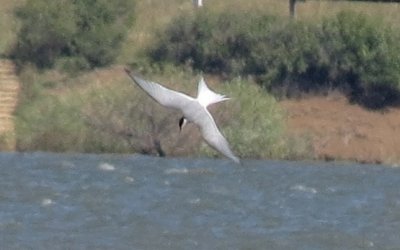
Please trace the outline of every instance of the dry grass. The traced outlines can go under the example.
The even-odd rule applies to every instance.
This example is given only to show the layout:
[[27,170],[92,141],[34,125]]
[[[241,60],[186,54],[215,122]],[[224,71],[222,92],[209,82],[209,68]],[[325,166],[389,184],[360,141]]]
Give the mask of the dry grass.
[[299,18],[305,20],[318,21],[325,17],[334,16],[339,12],[345,10],[351,10],[363,13],[371,17],[382,21],[386,24],[394,27],[395,28],[400,28],[400,17],[399,13],[400,9],[400,3],[383,3],[363,2],[335,1],[306,1],[305,3],[301,3],[297,5],[297,14]]
[[144,48],[151,44],[155,39],[156,33],[168,24],[171,19],[179,14],[180,12],[193,11],[193,7],[190,1],[186,0],[169,0],[167,1],[151,0],[145,1],[136,1],[136,8],[135,23],[127,37],[126,41],[123,46],[121,54],[118,61],[122,63],[130,62],[142,54]]
[[[332,16],[343,10],[351,10],[363,13],[372,17],[378,18],[390,25],[400,26],[400,17],[399,13],[400,9],[400,3],[384,3],[340,1],[318,0],[309,0],[304,2],[300,2],[296,5],[297,17],[302,20],[318,21],[324,17]],[[209,9],[213,9],[217,11],[224,11],[228,9],[234,9],[244,11],[259,11],[280,16],[289,16],[288,0],[251,0],[247,1],[239,0],[230,0],[228,5],[226,0],[214,0],[205,2]]]
[[319,159],[337,159],[371,163],[400,164],[400,137],[396,136],[400,131],[400,109],[396,108],[390,108],[383,112],[377,112],[366,110],[359,106],[350,104],[347,100],[347,98],[339,93],[332,93],[326,97],[320,96],[310,97],[299,100],[286,100],[279,103],[288,111],[288,120],[289,132],[295,137],[302,135],[307,135],[311,138],[312,145],[315,151],[315,157]]

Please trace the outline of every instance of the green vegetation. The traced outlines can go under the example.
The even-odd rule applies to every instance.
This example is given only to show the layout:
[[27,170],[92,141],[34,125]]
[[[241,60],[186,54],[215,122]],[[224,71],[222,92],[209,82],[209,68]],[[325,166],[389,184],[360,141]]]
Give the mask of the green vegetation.
[[[107,72],[85,74],[79,77],[69,79],[61,85],[48,80],[60,78],[60,76],[33,77],[36,73],[28,70],[20,74],[24,82],[33,78],[35,82],[24,86],[24,97],[20,99],[30,103],[22,103],[17,113],[17,139],[18,149],[22,151],[30,151],[43,150],[47,151],[111,152],[121,153],[136,152],[148,154],[171,155],[205,154],[210,156],[217,154],[203,143],[196,126],[189,126],[180,134],[178,126],[179,114],[159,106],[140,89],[131,84],[131,80],[123,74],[123,69],[118,67]],[[211,108],[221,129],[229,139],[235,151],[242,157],[285,158],[293,158],[300,152],[286,142],[292,139],[285,136],[284,115],[273,97],[263,91],[256,84],[237,79],[212,88],[231,97],[235,100]],[[183,92],[195,95],[199,76],[194,77],[192,72],[184,72],[174,67],[165,67],[162,71],[154,70],[147,72],[153,80],[162,82],[174,89],[187,90]],[[97,84],[88,86],[84,83],[92,81],[97,78]]]
[[155,62],[171,62],[177,64],[189,65],[195,69],[210,73],[224,74],[236,76],[244,74],[248,71],[252,71],[248,57],[252,52],[253,47],[264,37],[264,33],[268,31],[276,21],[274,17],[253,15],[249,17],[247,13],[229,13],[217,14],[205,11],[199,11],[195,15],[189,14],[184,14],[171,22],[164,33],[159,35],[160,38],[154,49],[149,52],[151,59]]
[[327,82],[331,82],[340,88],[350,92],[350,98],[359,103],[369,108],[381,108],[390,105],[395,105],[399,104],[400,96],[400,44],[398,43],[400,35],[393,30],[386,28],[380,23],[375,23],[370,19],[363,15],[352,12],[341,12],[337,17],[332,20],[325,20],[323,24],[320,41],[324,54],[320,58],[328,54],[328,59],[324,64],[327,71]]
[[255,14],[249,17],[244,13],[231,13],[217,14],[205,11],[200,11],[194,15],[187,14],[177,17],[160,37],[159,42],[149,53],[154,62],[166,62],[178,65],[189,65],[197,70],[229,76],[246,75],[255,76],[264,87],[273,92],[291,96],[306,92],[316,92],[338,89],[344,91],[352,100],[370,108],[380,108],[396,103],[400,94],[400,56],[399,35],[379,23],[375,23],[364,15],[353,12],[342,12],[333,18],[327,18],[320,24],[286,21],[276,17]]
[[225,133],[230,141],[234,146],[235,151],[242,157],[284,159],[294,159],[298,158],[311,157],[310,141],[305,138],[291,138],[286,135],[285,114],[278,104],[275,98],[255,84],[251,82],[240,79],[235,79],[224,84],[223,92],[233,99],[226,103],[227,109],[223,109],[226,114],[219,115],[219,117],[229,117],[228,121],[221,122],[225,127]]
[[2,1],[0,8],[0,28],[1,32],[0,43],[0,57],[6,57],[9,53],[14,43],[15,43],[16,33],[15,31],[18,29],[17,21],[14,15],[14,8],[19,5],[20,5],[22,0],[17,0],[13,1]]
[[[234,98],[233,102],[227,102],[211,107],[217,123],[232,145],[233,149],[242,157],[269,158],[296,158],[313,157],[308,138],[287,138],[284,114],[274,98],[281,95],[298,95],[304,92],[325,92],[335,88],[342,90],[353,100],[372,108],[393,104],[398,100],[399,82],[399,57],[398,32],[400,17],[392,5],[326,1],[309,1],[297,4],[297,22],[288,21],[288,2],[272,0],[231,1],[217,0],[206,2],[206,7],[197,12],[188,0],[152,1],[138,1],[122,0],[114,1],[98,0],[68,1],[22,0],[17,2],[17,18],[12,18],[12,0],[0,8],[2,14],[0,26],[7,34],[0,39],[1,55],[13,55],[20,63],[20,75],[23,85],[20,104],[16,113],[18,150],[25,151],[43,150],[48,151],[108,152],[129,153],[134,152],[163,155],[216,154],[203,143],[195,127],[188,126],[180,135],[177,123],[180,115],[158,106],[139,89],[133,86],[119,65],[128,64],[148,78],[195,95],[201,70],[213,89]],[[95,67],[117,64],[102,70]],[[355,12],[341,12],[352,8]],[[21,27],[15,34],[16,27]]]
[[[15,15],[21,20],[21,28],[18,34],[16,46],[12,55],[18,60],[24,62],[31,62],[42,68],[45,67],[52,67],[56,64],[61,64],[61,67],[71,71],[93,67],[109,65],[118,55],[123,39],[133,20],[133,1],[119,0],[115,1],[97,0],[81,0],[77,1],[61,0],[28,0],[25,5],[18,8]],[[62,11],[59,10],[62,5]]]

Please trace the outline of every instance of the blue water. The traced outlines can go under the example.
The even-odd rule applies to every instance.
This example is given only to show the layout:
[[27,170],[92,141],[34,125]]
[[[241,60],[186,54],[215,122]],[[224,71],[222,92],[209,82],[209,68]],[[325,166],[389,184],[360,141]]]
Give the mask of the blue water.
[[167,159],[139,156],[34,153],[26,154],[2,153],[0,157],[0,249],[400,249],[400,169],[382,166],[339,163],[266,161],[244,160],[242,167],[223,159]]

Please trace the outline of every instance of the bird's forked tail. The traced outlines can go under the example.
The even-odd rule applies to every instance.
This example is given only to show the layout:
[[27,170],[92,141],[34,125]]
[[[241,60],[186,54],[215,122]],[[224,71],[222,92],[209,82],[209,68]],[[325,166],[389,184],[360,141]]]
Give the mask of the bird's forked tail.
[[223,101],[231,99],[226,97],[226,96],[219,94],[216,93],[209,89],[205,82],[203,76],[199,82],[198,89],[197,101],[198,99],[199,103],[205,107],[209,106],[211,104],[217,103]]

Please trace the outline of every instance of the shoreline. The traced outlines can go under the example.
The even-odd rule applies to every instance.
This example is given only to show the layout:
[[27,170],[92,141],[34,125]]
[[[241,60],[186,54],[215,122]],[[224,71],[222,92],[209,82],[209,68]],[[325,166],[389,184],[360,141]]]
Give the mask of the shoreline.
[[[153,155],[149,155],[137,153],[97,153],[67,152],[39,151],[0,151],[0,155],[24,156],[28,156],[32,157],[45,155],[56,156],[61,156],[72,157],[72,159],[78,159],[81,157],[95,157],[99,156],[106,159],[127,158],[145,157],[154,158],[166,159],[173,160],[189,160],[187,159],[196,160],[213,160],[229,161],[229,159],[222,157],[215,157],[199,156],[195,157],[187,156],[168,156],[162,157]],[[373,165],[391,168],[396,168],[400,167],[400,164],[396,163],[370,162],[366,162],[348,159],[329,159],[305,158],[293,160],[291,159],[273,159],[251,158],[241,158],[242,161],[266,161],[273,162],[277,161],[282,162],[288,162],[311,163],[332,163],[346,165],[354,164],[363,165]]]

